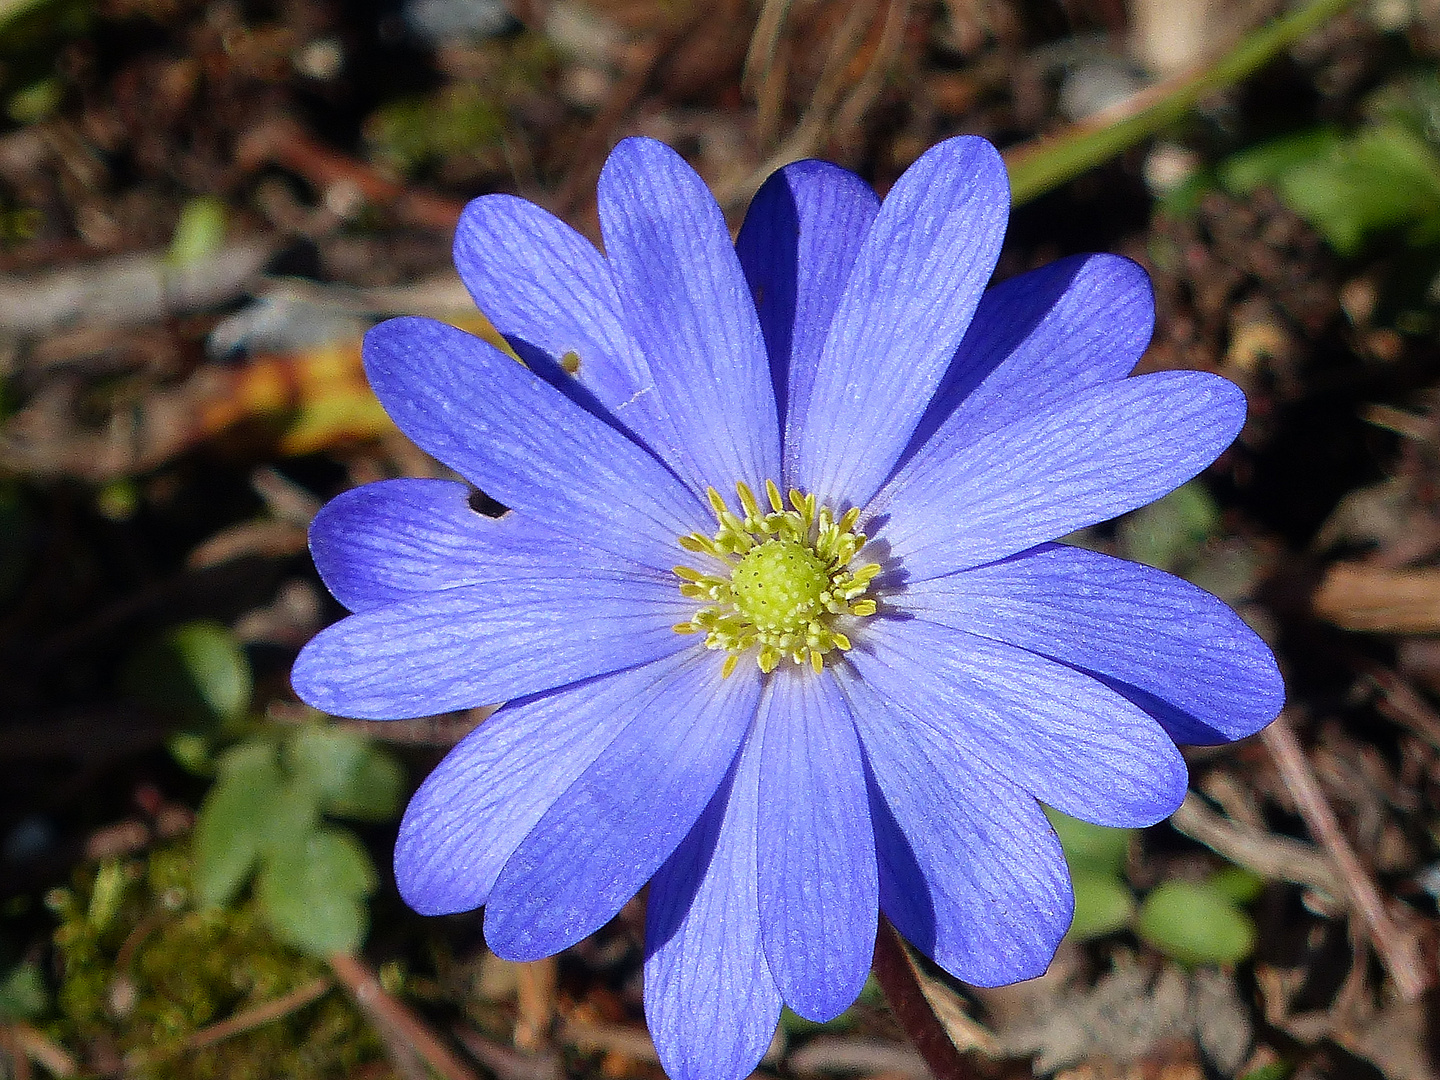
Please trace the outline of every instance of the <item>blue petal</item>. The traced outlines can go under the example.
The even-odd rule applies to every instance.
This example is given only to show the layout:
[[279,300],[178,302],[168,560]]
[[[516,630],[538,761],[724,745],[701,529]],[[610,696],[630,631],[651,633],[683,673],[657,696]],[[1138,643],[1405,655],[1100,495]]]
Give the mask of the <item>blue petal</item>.
[[755,302],[767,348],[779,414],[786,417],[793,390],[799,395],[793,409],[804,416],[813,377],[834,312],[862,245],[879,208],[879,200],[867,184],[851,172],[823,161],[807,160],[790,164],[770,176],[751,202],[735,246]]
[[[584,402],[576,387],[582,388],[597,405],[652,446],[666,447],[672,426],[656,413],[653,384],[645,359],[625,329],[618,297],[605,259],[587,239],[540,207],[513,196],[496,193],[473,200],[463,212],[455,234],[454,254],[456,267],[478,306],[533,370],[568,394]],[[568,353],[578,357],[579,367],[572,377],[562,365]]]
[[960,739],[943,738],[873,692],[843,664],[835,671],[849,700],[870,768],[872,817],[876,828],[881,907],[903,936],[956,978],[975,986],[999,986],[1043,974],[1072,918],[1073,900],[1065,858],[1059,842],[1035,798]]
[[659,689],[669,683],[688,658],[682,655],[506,705],[460,742],[428,777],[411,800],[401,824],[395,850],[395,873],[401,896],[421,914],[448,914],[482,907],[505,862],[547,811]]
[[905,582],[919,581],[1001,558],[1148,503],[1196,475],[1232,442],[1245,420],[1245,397],[1237,386],[1220,377],[1198,372],[1160,372],[1093,387],[1032,418],[972,439],[953,429],[953,436],[932,438],[868,508],[861,527],[888,546]]
[[985,292],[942,383],[911,439],[907,459],[947,421],[973,437],[1002,427],[1061,403],[1080,389],[1125,377],[1139,360],[1154,330],[1154,295],[1147,273],[1137,263],[1119,256],[1100,254],[1069,257],[1007,281]]
[[860,748],[849,711],[832,677],[786,666],[771,675],[758,715],[763,749],[760,782],[759,851],[759,905],[766,959],[785,1003],[803,1018],[825,1023],[842,1012],[857,998],[870,969],[878,920],[878,874]]
[[413,441],[496,499],[563,534],[583,539],[603,549],[662,570],[674,565],[677,550],[674,538],[694,530],[714,528],[708,511],[658,461],[614,429],[570,401],[511,358],[480,339],[431,319],[399,318],[378,325],[365,336],[364,357],[369,382],[392,418]]
[[757,817],[760,750],[759,739],[748,738],[727,782],[718,790],[698,822],[650,882],[647,903],[645,1003],[647,1021],[665,1072],[674,1080],[742,1080],[753,1071],[771,1043],[781,1010],[781,999],[764,958],[758,909]]
[[[1204,742],[1223,742],[1253,734],[1276,716],[1284,702],[1284,684],[1269,648],[1229,607],[1201,589],[1161,571],[1077,548],[1046,545],[999,562],[911,586],[904,594],[904,607],[925,619],[1025,648],[1154,695],[1210,732]],[[1167,715],[1154,714],[1175,736],[1205,734],[1171,729]]]
[[303,701],[330,714],[369,719],[418,717],[505,701],[664,657],[693,644],[671,628],[694,613],[694,604],[656,574],[646,577],[580,567],[533,578],[502,569],[487,583],[460,587],[352,615],[323,630],[303,648],[292,670],[292,686]]
[[558,533],[514,511],[493,519],[469,508],[470,488],[459,482],[430,479],[397,479],[370,483],[343,493],[322,507],[310,527],[310,550],[323,581],[338,600],[353,612],[366,611],[441,590],[515,577],[532,577],[582,566],[644,574],[646,568]]
[[485,937],[495,954],[511,960],[531,960],[558,952],[601,927],[645,884],[688,833],[727,774],[753,717],[759,695],[759,672],[750,666],[723,680],[718,657],[700,652],[640,703],[633,719],[554,803],[508,859],[489,895],[485,917]]
[[1069,815],[1107,826],[1134,827],[1152,825],[1172,813],[1184,798],[1188,779],[1184,759],[1158,723],[1134,704],[1082,672],[1016,647],[917,619],[876,618],[846,657],[877,696],[908,712],[945,739],[964,744],[1034,796]]
[[671,148],[650,139],[633,138],[622,141],[606,161],[598,186],[599,216],[607,254],[629,331],[649,361],[660,410],[676,424],[677,445],[656,450],[700,492],[709,484],[728,494],[739,480],[760,491],[764,480],[779,476],[780,448],[778,421],[765,346],[752,300],[722,214],[701,178]]
[[959,344],[998,257],[1008,214],[1008,181],[999,153],[984,139],[960,136],[933,147],[904,173],[887,196],[865,240],[839,303],[808,393],[796,390],[787,427],[786,482],[815,493],[835,506],[864,505],[893,469]]

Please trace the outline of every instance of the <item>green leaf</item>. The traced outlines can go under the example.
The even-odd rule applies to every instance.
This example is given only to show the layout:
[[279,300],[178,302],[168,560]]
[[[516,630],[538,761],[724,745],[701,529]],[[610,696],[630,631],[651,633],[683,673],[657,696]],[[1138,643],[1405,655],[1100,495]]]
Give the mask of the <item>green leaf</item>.
[[1221,170],[1222,179],[1233,192],[1242,194],[1261,184],[1271,184],[1284,203],[1320,231],[1330,245],[1343,256],[1357,253],[1371,234],[1401,229],[1412,244],[1428,244],[1440,239],[1440,158],[1423,138],[1396,121],[1385,121],[1368,125],[1349,137],[1327,128],[1269,143],[1230,159]]
[[173,235],[169,252],[169,260],[173,265],[182,267],[216,253],[223,247],[227,226],[227,210],[223,200],[213,195],[202,195],[190,199],[182,209]]
[[1068,816],[1047,806],[1045,812],[1059,838],[1072,874],[1088,873],[1118,877],[1123,873],[1134,830],[1110,828],[1087,823]]
[[1118,931],[1128,926],[1135,911],[1135,898],[1129,887],[1110,874],[1079,872],[1072,875],[1075,903],[1074,917],[1067,933],[1073,940],[1082,941]]
[[338,729],[307,725],[299,729],[286,744],[287,763],[298,781],[309,785],[319,794],[321,808],[327,813],[360,820],[380,821],[392,818],[399,812],[404,792],[404,775],[400,765],[392,756],[369,743],[363,736]]
[[191,725],[207,727],[241,718],[249,707],[253,684],[249,661],[232,632],[218,622],[198,621],[177,626],[137,650],[126,664],[122,680],[126,693]]
[[322,827],[309,835],[304,844],[292,849],[277,850],[267,857],[257,880],[257,895],[277,935],[305,951],[321,957],[336,952],[355,953],[363,941],[367,927],[367,915],[364,900],[376,889],[377,877],[366,853],[354,836],[343,830]]
[[33,1020],[45,1012],[49,1005],[49,996],[41,970],[35,963],[25,962],[16,966],[0,980],[0,1021]]
[[223,906],[235,897],[253,870],[270,827],[269,818],[275,806],[281,802],[284,785],[274,745],[265,740],[252,740],[231,749],[219,759],[219,776],[198,811],[193,837],[194,887],[202,905]]
[[1207,884],[1210,888],[1239,905],[1249,904],[1258,899],[1266,884],[1265,879],[1251,871],[1239,866],[1228,866],[1218,871],[1208,879]]
[[1187,964],[1234,963],[1250,955],[1256,942],[1254,922],[1226,896],[1212,886],[1180,881],[1162,883],[1147,895],[1141,905],[1135,928],[1140,937],[1168,956]]

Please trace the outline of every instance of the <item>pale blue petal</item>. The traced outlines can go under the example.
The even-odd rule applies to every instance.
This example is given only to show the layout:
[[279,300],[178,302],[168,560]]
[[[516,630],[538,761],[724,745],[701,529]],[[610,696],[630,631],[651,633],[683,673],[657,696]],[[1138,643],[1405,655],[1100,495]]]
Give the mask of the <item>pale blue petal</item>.
[[1075,394],[1067,403],[975,439],[933,437],[867,509],[860,526],[887,547],[903,581],[916,582],[998,559],[1146,504],[1196,475],[1232,442],[1245,421],[1245,395],[1224,378],[1199,372],[1161,372],[1103,384]]
[[1152,694],[1210,729],[1209,742],[1231,741],[1254,733],[1276,716],[1284,702],[1284,685],[1270,649],[1229,607],[1201,589],[1162,571],[1081,549],[1054,545],[1037,548],[1005,560],[913,585],[904,593],[904,608],[928,620],[1016,645]]
[[727,774],[753,718],[760,690],[758,669],[746,666],[727,679],[721,677],[721,662],[714,654],[696,650],[693,659],[642,701],[632,720],[553,804],[508,859],[490,894],[485,913],[485,937],[493,952],[509,960],[531,960],[557,953],[601,927],[645,884],[688,833]]
[[862,247],[831,326],[809,392],[794,395],[805,407],[803,413],[792,404],[787,431],[786,481],[839,507],[864,505],[892,471],[959,344],[998,257],[1008,215],[1009,196],[1005,168],[996,149],[983,139],[964,135],[935,145],[905,172],[886,197]]
[[823,1023],[843,1012],[858,996],[870,969],[878,920],[878,874],[860,747],[849,711],[831,675],[785,665],[770,677],[760,709],[761,765],[759,831],[759,903],[765,955],[785,1003],[801,1017]]
[[[534,371],[583,404],[587,398],[651,446],[665,447],[672,440],[672,425],[657,412],[652,380],[644,356],[628,335],[607,262],[588,240],[542,208],[514,196],[494,193],[474,200],[465,208],[457,227],[454,246],[455,266],[480,309]],[[562,366],[569,353],[579,360],[573,375]]]
[[840,297],[879,207],[879,200],[865,182],[847,170],[823,161],[807,160],[790,164],[770,176],[751,202],[735,246],[753,296],[766,344],[780,417],[785,418],[792,398],[795,411],[804,416],[816,367]]
[[599,215],[606,251],[629,331],[647,358],[661,412],[672,418],[677,434],[678,445],[653,448],[699,491],[711,485],[728,494],[740,480],[756,489],[779,474],[780,442],[775,400],[764,343],[752,299],[721,212],[701,178],[670,148],[651,139],[631,138],[620,142],[605,164],[598,185]]
[[322,507],[310,526],[310,548],[317,568],[328,589],[352,612],[369,610],[459,586],[556,573],[567,575],[577,567],[626,571],[654,578],[656,572],[554,531],[514,511],[494,519],[470,509],[471,489],[463,483],[433,479],[397,479],[376,482],[346,491]]
[[1188,785],[1185,761],[1158,723],[1143,711],[1087,674],[1022,649],[915,618],[877,618],[866,625],[864,638],[845,656],[874,692],[945,738],[963,744],[1040,800],[1073,817],[1117,828],[1148,826],[1168,817],[1183,800]]
[[903,936],[956,978],[972,985],[997,986],[1036,977],[1046,969],[1072,918],[1073,901],[1066,861],[1058,840],[1036,799],[962,739],[945,738],[880,697],[842,663],[835,671],[849,700],[870,768],[872,817],[876,827],[881,907]]
[[647,898],[646,956],[644,969],[646,1019],[664,1070],[672,1080],[742,1080],[753,1071],[771,1043],[781,1011],[781,999],[764,958],[758,910],[757,814],[760,752],[759,739],[749,737],[730,774],[689,834],[651,880]]
[[1127,258],[1104,254],[1072,256],[1008,280],[985,293],[940,387],[913,435],[907,458],[945,422],[972,437],[1003,427],[1060,403],[1081,389],[1125,377],[1136,364],[1149,342],[1154,327],[1154,295],[1146,270]]
[[570,400],[490,344],[445,324],[422,318],[401,318],[384,322],[365,335],[364,360],[370,384],[394,421],[417,445],[456,470],[490,496],[558,532],[583,539],[600,548],[659,569],[667,569],[676,563],[676,537],[698,529],[713,530],[711,514],[661,463],[623,435]]
[[547,811],[639,711],[690,659],[681,655],[506,705],[452,749],[412,798],[401,823],[395,849],[395,874],[402,898],[421,914],[450,914],[482,907],[504,863]]
[[464,586],[352,615],[323,630],[303,648],[292,670],[292,686],[303,701],[330,714],[368,719],[411,718],[505,701],[660,658],[694,645],[692,639],[676,634],[671,627],[693,615],[694,605],[658,576],[644,577],[578,567],[524,580],[507,571],[490,583]]

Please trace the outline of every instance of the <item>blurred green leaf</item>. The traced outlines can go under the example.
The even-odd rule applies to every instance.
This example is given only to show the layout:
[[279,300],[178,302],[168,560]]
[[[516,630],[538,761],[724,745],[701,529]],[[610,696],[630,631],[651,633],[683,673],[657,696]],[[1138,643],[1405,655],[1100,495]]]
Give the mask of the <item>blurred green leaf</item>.
[[1265,879],[1251,871],[1239,866],[1227,866],[1218,871],[1209,878],[1207,883],[1210,888],[1239,905],[1249,904],[1258,899],[1265,887]]
[[214,195],[202,195],[190,199],[182,209],[172,238],[168,256],[173,265],[184,266],[216,253],[223,247],[227,226],[227,209],[223,200]]
[[1118,878],[1123,874],[1134,830],[1110,828],[1091,824],[1068,816],[1047,806],[1045,812],[1055,830],[1064,849],[1068,865],[1072,873],[1088,873]]
[[1074,917],[1067,934],[1074,940],[1081,941],[1115,932],[1128,926],[1136,907],[1133,893],[1128,886],[1111,874],[1083,872],[1072,873],[1075,902]]
[[123,900],[126,883],[125,868],[119,861],[107,860],[97,870],[86,915],[87,921],[95,931],[102,932],[109,926],[119,912]]
[[198,812],[193,839],[195,891],[202,905],[223,906],[233,900],[255,867],[269,827],[269,817],[282,796],[283,780],[273,744],[257,740],[233,748],[220,758],[218,780],[208,793]]
[[6,111],[10,119],[22,124],[38,123],[52,116],[59,109],[65,88],[59,78],[52,76],[37,81],[12,94],[7,102]]
[[353,835],[343,830],[322,828],[308,835],[304,844],[291,849],[278,850],[267,859],[257,880],[257,895],[276,933],[301,949],[320,956],[335,952],[356,952],[366,932],[367,916],[364,900],[374,891],[378,880],[367,854]]
[[308,725],[299,729],[286,743],[287,762],[298,782],[309,784],[319,795],[323,811],[337,816],[372,821],[388,820],[398,812],[403,797],[404,775],[398,761],[357,734],[316,725]]
[[218,622],[198,621],[177,626],[137,650],[127,663],[121,681],[127,693],[191,725],[206,727],[241,718],[250,705],[253,684],[249,661],[232,632]]
[[504,134],[505,115],[492,93],[474,83],[452,83],[429,98],[411,98],[389,103],[370,116],[365,125],[365,136],[377,155],[398,169],[408,172],[437,159],[470,153],[499,143]]
[[1366,126],[1348,137],[1328,128],[1287,137],[1232,157],[1220,170],[1222,181],[1234,194],[1245,194],[1264,183],[1273,186],[1283,203],[1311,223],[1342,256],[1356,254],[1370,235],[1401,228],[1410,244],[1421,245],[1440,241],[1440,156],[1421,136],[1397,122],[1386,121]]
[[1219,511],[1213,499],[1200,482],[1190,481],[1155,502],[1124,516],[1117,527],[1117,537],[1122,555],[1126,557],[1160,569],[1175,572],[1196,560],[1207,541],[1219,525]]
[[0,980],[0,1021],[33,1020],[45,1012],[49,1005],[49,995],[43,975],[38,965],[27,962],[16,966]]
[[1179,881],[1170,881],[1161,884],[1147,895],[1141,905],[1136,922],[1136,930],[1140,937],[1168,956],[1189,964],[1234,963],[1250,955],[1256,942],[1254,922],[1222,892],[1210,885]]

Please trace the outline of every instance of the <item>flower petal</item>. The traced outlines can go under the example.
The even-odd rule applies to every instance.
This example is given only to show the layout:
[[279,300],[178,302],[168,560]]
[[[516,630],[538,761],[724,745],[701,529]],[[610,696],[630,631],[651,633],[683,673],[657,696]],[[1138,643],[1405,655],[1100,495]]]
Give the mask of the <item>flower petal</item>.
[[494,953],[510,960],[531,960],[561,951],[602,926],[645,884],[690,830],[729,771],[755,713],[760,679],[753,668],[722,679],[719,659],[699,651],[642,702],[629,723],[547,811],[506,862],[490,894],[485,917],[485,936]]
[[1001,558],[1150,502],[1199,473],[1234,440],[1245,420],[1245,396],[1232,382],[1206,373],[1168,371],[1130,378],[1090,388],[1042,414],[970,440],[957,431],[952,438],[932,438],[867,509],[864,531],[888,544],[906,582],[920,581]]
[[[768,178],[751,203],[736,241],[737,254],[754,298],[769,357],[779,415],[784,421],[794,389],[807,396],[836,307],[861,247],[880,207],[874,191],[854,173],[826,162],[807,159],[787,165]],[[808,403],[798,399],[794,408],[803,416]]]
[[804,1018],[823,1023],[842,1013],[857,997],[869,972],[878,922],[878,874],[859,743],[849,711],[831,676],[785,667],[769,679],[758,717],[763,749],[760,780],[759,851],[759,903],[766,959],[786,1005]]
[[1168,573],[1078,548],[1049,544],[1002,561],[913,585],[904,594],[905,609],[931,621],[1018,646],[1152,694],[1209,729],[1208,742],[1225,742],[1253,734],[1277,715],[1285,699],[1283,682],[1270,649],[1228,606],[1208,593]]
[[647,1022],[666,1074],[675,1080],[742,1080],[750,1075],[770,1045],[781,1011],[781,999],[765,960],[761,940],[757,888],[757,825],[760,740],[748,738],[730,773],[694,827],[652,879],[647,898],[645,1005]]
[[582,566],[647,574],[639,564],[595,549],[575,538],[564,536],[513,511],[495,519],[471,510],[469,486],[453,481],[408,478],[375,482],[344,492],[322,507],[310,527],[310,550],[323,581],[335,597],[351,611],[365,611],[446,589],[504,579],[507,573],[532,577]]
[[1184,798],[1187,782],[1185,761],[1157,722],[1135,705],[1086,674],[1024,650],[921,620],[888,618],[868,626],[864,639],[845,656],[878,696],[904,710],[947,740],[967,744],[992,766],[1044,802],[1069,815],[1107,826],[1134,827],[1151,825],[1171,814]]
[[565,535],[580,537],[603,549],[662,570],[675,562],[675,538],[696,529],[711,530],[710,517],[695,497],[654,458],[604,422],[574,404],[498,349],[471,335],[427,318],[398,318],[378,325],[365,336],[364,359],[369,382],[392,418],[412,440],[494,498]]
[[864,505],[888,476],[935,391],[963,335],[997,260],[1007,220],[1009,199],[1006,171],[996,149],[983,139],[968,136],[949,139],[932,148],[902,175],[885,199],[866,238],[837,309],[809,390],[794,388],[794,404],[787,428],[786,483],[820,495],[834,506]]
[[1073,916],[1073,897],[1065,858],[1057,838],[1035,798],[960,739],[944,738],[879,696],[843,664],[835,672],[850,702],[870,770],[871,809],[877,836],[881,907],[903,936],[956,978],[976,986],[998,986],[1034,977],[1044,973]]
[[[557,388],[583,402],[575,387],[583,388],[600,407],[651,445],[667,446],[672,427],[656,414],[652,380],[646,361],[624,326],[619,300],[605,258],[577,231],[533,203],[510,195],[494,193],[469,202],[457,226],[454,245],[455,265],[477,305],[529,366]],[[563,365],[569,353],[579,362],[572,376]]]
[[695,611],[659,574],[646,577],[580,567],[540,577],[524,577],[502,570],[488,583],[459,587],[353,615],[323,630],[303,648],[292,670],[292,685],[303,701],[331,714],[368,719],[404,719],[505,701],[664,657],[692,644],[671,629]]
[[703,181],[678,154],[663,144],[643,137],[622,140],[605,163],[598,184],[599,215],[607,255],[629,331],[649,361],[660,412],[673,418],[679,441],[674,446],[654,449],[700,492],[709,484],[726,493],[740,480],[761,491],[764,480],[779,475],[780,451],[779,427],[765,346],[752,300],[721,212]]
[[944,423],[973,437],[1002,427],[1060,403],[1089,386],[1124,378],[1139,360],[1152,335],[1154,323],[1154,292],[1145,270],[1128,258],[1096,253],[1062,259],[998,285],[985,293],[935,396],[912,436],[906,459]]
[[504,863],[550,807],[633,718],[659,687],[667,684],[687,657],[673,657],[506,705],[462,740],[419,787],[403,816],[395,849],[395,873],[401,896],[421,914],[446,914],[471,910],[483,906]]

